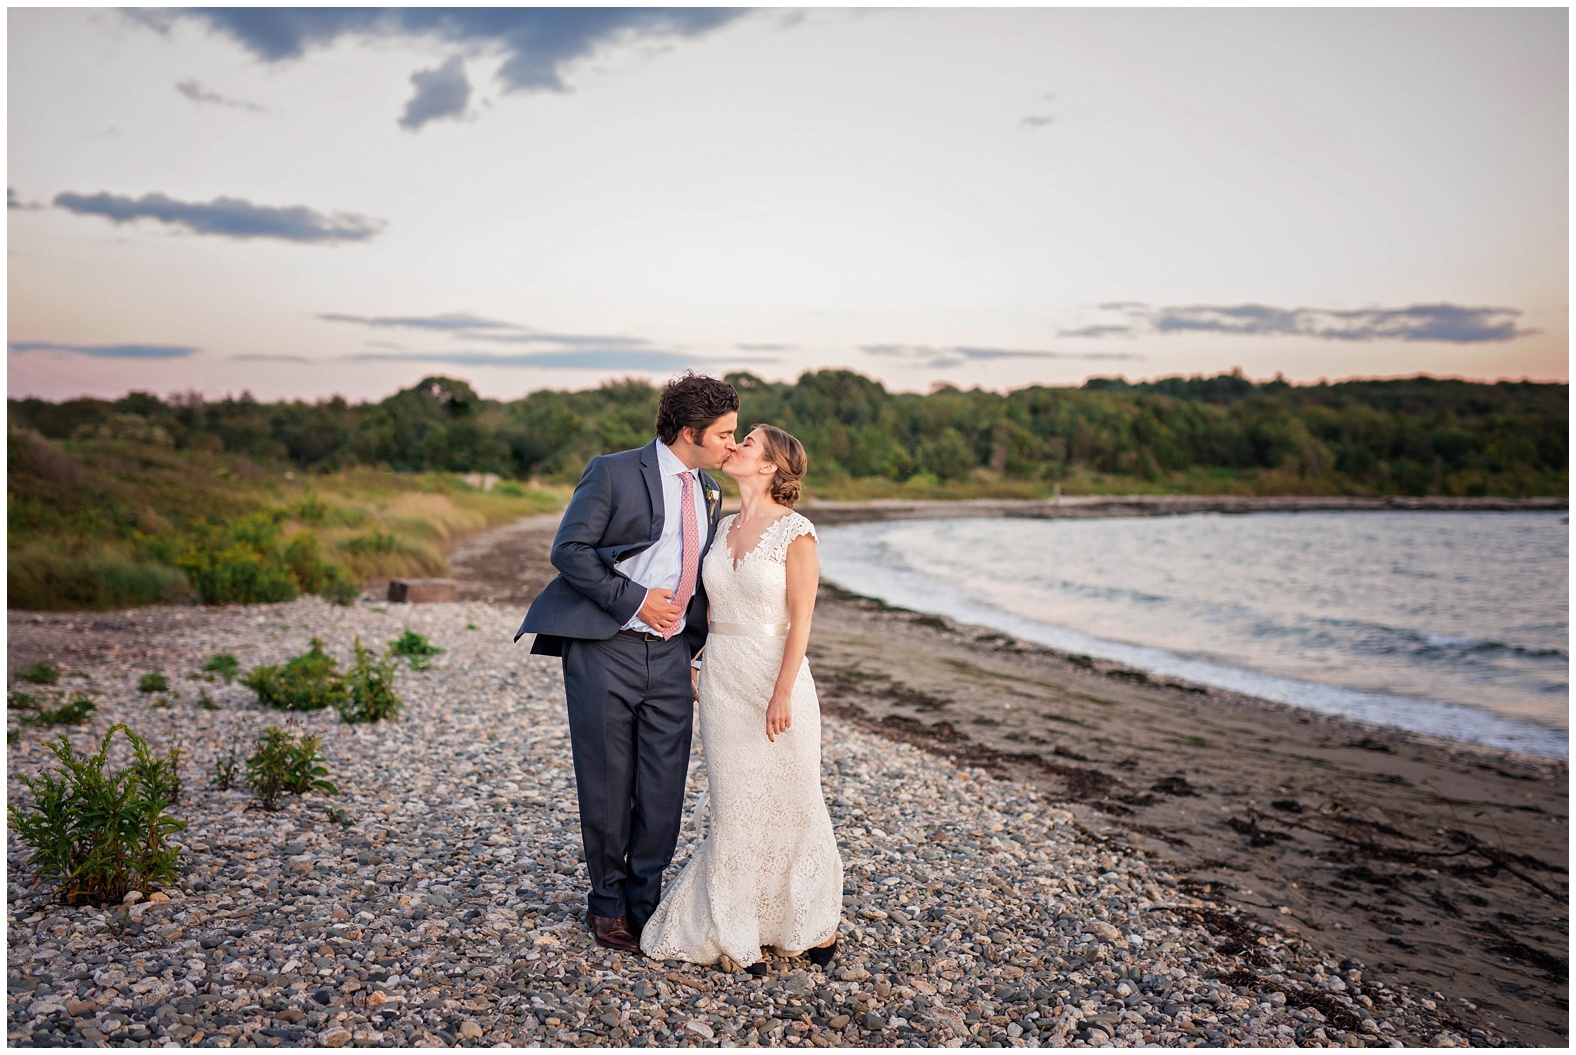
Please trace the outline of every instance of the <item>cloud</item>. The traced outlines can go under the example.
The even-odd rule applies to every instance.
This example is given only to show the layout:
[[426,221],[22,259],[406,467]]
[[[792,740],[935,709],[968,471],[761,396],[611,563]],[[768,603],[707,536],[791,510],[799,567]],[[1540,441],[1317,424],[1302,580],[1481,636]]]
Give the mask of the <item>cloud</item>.
[[356,323],[377,328],[392,327],[447,331],[468,331],[503,329],[512,330],[525,329],[517,324],[483,318],[466,313],[449,313],[425,316],[376,316],[372,317],[339,313],[322,313],[317,316],[321,320]]
[[41,203],[33,202],[23,202],[17,194],[14,188],[8,186],[8,195],[7,202],[8,210],[35,210],[45,208]]
[[1051,115],[1027,115],[1022,120],[1022,124],[1030,128],[1039,128],[1051,124],[1055,121],[1055,117]]
[[602,335],[578,335],[542,331],[520,324],[484,318],[467,313],[448,313],[424,316],[364,316],[336,313],[323,313],[317,317],[326,321],[350,322],[377,328],[407,328],[448,332],[463,339],[522,344],[554,344],[569,348],[634,351],[653,349],[653,343],[645,338]]
[[625,348],[587,349],[506,354],[467,351],[422,353],[361,353],[342,357],[351,361],[436,362],[467,366],[487,366],[512,368],[577,369],[604,371],[659,372],[717,365],[698,357],[670,350],[635,351]]
[[791,351],[796,349],[797,345],[790,344],[737,342],[734,346],[740,351],[761,351],[770,352]]
[[311,361],[305,357],[297,355],[285,354],[244,353],[229,356],[228,360],[236,362],[274,362],[307,363]]
[[177,20],[190,19],[231,38],[266,63],[299,58],[312,48],[328,46],[344,36],[429,38],[505,56],[498,73],[506,91],[568,91],[562,76],[567,66],[608,44],[639,38],[695,38],[743,15],[740,9],[698,8],[219,8],[128,12],[128,17],[159,31],[167,31]]
[[219,197],[208,203],[182,202],[154,192],[137,199],[106,193],[87,195],[67,192],[57,195],[52,203],[80,215],[98,215],[119,224],[146,218],[183,227],[200,234],[212,234],[244,239],[258,237],[310,243],[317,242],[362,241],[376,236],[385,226],[384,221],[352,214],[335,213],[330,217],[304,206],[275,207],[255,205],[243,199]]
[[441,118],[463,116],[471,94],[471,86],[466,76],[461,56],[455,55],[438,68],[414,72],[410,79],[416,89],[415,95],[407,102],[405,111],[398,121],[399,126],[415,131],[430,121]]
[[175,86],[178,92],[195,103],[206,103],[261,112],[265,109],[258,104],[229,98],[217,92],[206,89],[196,80],[179,81]]
[[1023,350],[968,346],[935,347],[916,345],[897,345],[880,344],[860,346],[860,350],[871,355],[909,359],[931,368],[951,368],[973,361],[986,361],[1008,359],[1078,360],[1113,361],[1128,360],[1143,360],[1143,356],[1124,353],[1072,353],[1043,350]]
[[1136,302],[1115,302],[1099,305],[1102,310],[1121,312],[1127,320],[1120,324],[1099,324],[1059,332],[1064,337],[1136,336],[1142,333],[1209,333],[1262,336],[1306,336],[1329,340],[1482,343],[1507,341],[1539,332],[1517,326],[1521,310],[1501,307],[1467,307],[1445,303],[1414,305],[1402,308],[1371,308],[1351,310],[1276,307],[1257,304],[1222,306],[1202,305],[1155,307]]
[[10,351],[17,354],[35,351],[64,351],[102,358],[153,359],[184,358],[196,354],[198,349],[192,347],[137,344],[87,345],[47,342],[10,342],[8,346]]

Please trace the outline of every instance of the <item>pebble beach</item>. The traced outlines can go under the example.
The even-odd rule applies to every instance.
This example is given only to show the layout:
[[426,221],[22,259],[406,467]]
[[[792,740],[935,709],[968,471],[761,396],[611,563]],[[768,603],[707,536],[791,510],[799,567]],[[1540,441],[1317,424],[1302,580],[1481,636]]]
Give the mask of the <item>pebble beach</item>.
[[[46,741],[62,732],[85,754],[114,722],[126,722],[158,750],[182,747],[182,879],[169,889],[139,891],[123,907],[64,907],[33,876],[15,832],[8,839],[8,1043],[14,1046],[407,1046],[414,1045],[711,1046],[1480,1046],[1501,1044],[1465,1000],[1387,983],[1294,935],[1187,892],[1152,854],[1092,831],[1044,792],[826,717],[822,780],[846,868],[842,947],[826,972],[802,958],[773,958],[768,978],[611,952],[594,944],[583,923],[585,883],[562,686],[557,664],[510,642],[518,608],[479,601],[410,606],[360,600],[347,610],[306,597],[286,605],[87,614],[10,613],[10,669],[46,658],[68,673],[60,687],[97,691],[98,714],[87,726],[25,731],[9,749],[8,801],[29,802],[17,775],[54,767]],[[425,672],[402,667],[395,687],[407,705],[398,721],[345,726],[332,711],[291,715],[263,708],[247,687],[189,679],[214,652],[234,652],[243,670],[303,653],[316,635],[343,666],[357,638],[380,647],[410,628],[445,650]],[[337,795],[288,796],[279,812],[264,811],[251,791],[208,786],[215,758],[234,741],[245,747],[269,724],[318,734]],[[165,672],[171,693],[139,693],[140,676]],[[688,821],[673,866],[675,874],[700,837]],[[697,750],[689,787],[691,805],[705,785]],[[204,689],[218,709],[196,705]]]

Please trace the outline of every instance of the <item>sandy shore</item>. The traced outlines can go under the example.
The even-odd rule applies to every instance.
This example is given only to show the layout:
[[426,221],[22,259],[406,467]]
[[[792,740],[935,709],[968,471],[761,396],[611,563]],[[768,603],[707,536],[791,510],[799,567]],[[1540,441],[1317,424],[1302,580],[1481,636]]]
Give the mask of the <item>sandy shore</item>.
[[[1368,965],[1380,977],[1475,1005],[1482,1025],[1517,1044],[1564,1045],[1568,1031],[1568,765],[1304,712],[1282,705],[1150,677],[1117,664],[1073,657],[992,631],[897,609],[823,585],[809,654],[826,710],[861,728],[987,768],[1005,779],[1033,785],[1069,807],[1090,830],[1137,849],[1185,877],[1187,888],[1333,953]],[[1564,508],[1564,502],[1405,501],[1181,498],[1066,499],[1047,513],[1048,503],[819,503],[805,512],[821,524],[894,516],[1116,515],[1307,508]],[[552,575],[547,559],[555,517],[527,520],[464,545],[450,558],[467,597],[523,606]]]

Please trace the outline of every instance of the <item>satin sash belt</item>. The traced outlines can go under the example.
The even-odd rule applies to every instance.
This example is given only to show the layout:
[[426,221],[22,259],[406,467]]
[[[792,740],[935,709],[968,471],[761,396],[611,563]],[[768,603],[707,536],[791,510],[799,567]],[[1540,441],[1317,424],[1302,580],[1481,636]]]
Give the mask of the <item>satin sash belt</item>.
[[786,637],[790,624],[783,623],[773,624],[737,623],[714,621],[709,624],[709,633],[730,636]]

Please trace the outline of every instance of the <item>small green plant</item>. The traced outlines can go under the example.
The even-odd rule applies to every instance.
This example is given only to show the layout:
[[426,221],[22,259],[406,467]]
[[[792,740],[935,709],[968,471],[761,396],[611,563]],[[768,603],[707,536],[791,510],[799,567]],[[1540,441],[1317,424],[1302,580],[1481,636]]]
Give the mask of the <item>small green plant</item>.
[[348,810],[334,806],[332,803],[325,804],[325,812],[330,820],[342,826],[349,826],[352,822]]
[[220,790],[228,790],[236,786],[240,765],[240,760],[236,744],[232,742],[226,752],[215,757],[213,770],[210,780],[210,784]]
[[206,710],[215,711],[220,709],[219,704],[212,699],[208,694],[206,689],[201,689],[199,695],[197,702],[199,706]]
[[334,604],[346,607],[350,606],[360,594],[360,586],[345,574],[341,574],[328,579],[319,592],[322,597]]
[[425,670],[431,668],[427,658],[445,651],[433,645],[426,637],[407,628],[401,636],[389,643],[390,655],[408,658],[412,670]]
[[242,683],[256,692],[261,702],[268,706],[284,710],[303,711],[316,710],[331,706],[339,708],[347,698],[343,681],[332,658],[324,651],[322,639],[312,638],[309,652],[295,657],[282,666],[258,666],[242,679]]
[[8,690],[8,708],[16,710],[37,710],[38,699],[35,695],[18,690]]
[[23,724],[44,728],[60,725],[82,725],[92,720],[97,710],[96,704],[90,697],[74,692],[64,704],[56,708],[48,709],[39,709],[36,714],[28,715],[22,718]]
[[52,685],[57,683],[61,674],[58,668],[46,662],[37,662],[21,673],[20,677],[24,680],[34,684],[45,685]]
[[339,708],[341,719],[348,723],[368,722],[396,718],[403,705],[393,688],[395,673],[395,663],[392,657],[377,659],[363,647],[357,635],[355,642],[356,662],[345,678],[348,690],[346,700]]
[[212,655],[202,669],[206,672],[216,674],[224,678],[227,683],[233,681],[239,673],[239,662],[233,653],[223,652]]
[[465,627],[466,630],[471,631],[480,630],[479,626],[473,622],[468,622]]
[[[152,754],[145,741],[124,724],[117,723],[106,732],[97,753],[82,758],[76,755],[64,734],[48,745],[61,762],[61,769],[38,776],[16,775],[33,795],[32,807],[8,805],[9,822],[30,850],[29,861],[43,880],[57,884],[57,894],[68,904],[119,904],[129,890],[169,885],[176,881],[179,847],[165,842],[168,836],[186,827],[186,822],[165,812],[178,792],[178,779],[171,781],[179,755],[178,749],[159,759]],[[136,756],[134,763],[112,775],[104,772],[111,741],[118,730],[130,741]]]
[[159,672],[151,672],[142,676],[138,684],[139,691],[145,693],[162,692],[169,690],[169,682],[165,675]]
[[16,728],[8,729],[7,734],[7,740],[8,744],[13,744],[20,741],[21,733],[21,728]]
[[337,796],[338,789],[326,779],[328,771],[317,751],[321,737],[303,735],[298,739],[278,727],[268,727],[258,740],[256,752],[246,760],[247,782],[258,795],[266,809],[277,810],[285,793],[302,794],[309,790],[320,790]]

